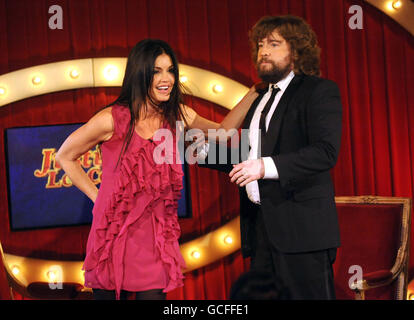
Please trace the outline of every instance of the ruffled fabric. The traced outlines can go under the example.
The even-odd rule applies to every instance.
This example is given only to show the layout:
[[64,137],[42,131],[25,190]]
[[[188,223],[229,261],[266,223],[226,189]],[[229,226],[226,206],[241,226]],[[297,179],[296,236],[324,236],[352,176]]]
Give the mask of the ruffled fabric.
[[[178,201],[181,195],[183,173],[181,165],[175,162],[159,164],[154,161],[154,148],[162,142],[145,140],[137,136],[136,138],[144,140],[138,147],[126,152],[119,164],[119,173],[116,179],[112,195],[100,220],[96,221],[95,232],[95,237],[93,245],[93,257],[86,258],[84,266],[86,270],[96,268],[95,274],[98,281],[106,286],[114,286],[118,300],[124,279],[124,258],[128,227],[136,222],[144,212],[150,211],[154,220],[154,229],[155,245],[161,259],[168,273],[168,284],[163,292],[167,292],[183,285],[183,276],[182,271],[185,267],[185,262],[181,255],[178,240],[180,236],[180,228],[177,217]],[[168,154],[176,160],[176,147],[166,149]],[[162,201],[166,210],[152,210]],[[173,142],[175,147],[175,137]]]

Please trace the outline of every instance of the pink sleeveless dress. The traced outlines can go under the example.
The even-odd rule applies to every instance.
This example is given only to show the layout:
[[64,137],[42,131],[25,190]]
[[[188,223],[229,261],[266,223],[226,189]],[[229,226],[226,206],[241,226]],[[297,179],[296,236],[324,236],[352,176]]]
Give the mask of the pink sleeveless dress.
[[[182,166],[176,161],[171,164],[155,162],[153,155],[154,150],[161,142],[144,139],[134,131],[129,147],[117,166],[118,158],[129,126],[130,116],[128,108],[116,104],[112,109],[114,124],[114,132],[112,138],[101,145],[102,155],[102,180],[98,195],[93,208],[93,220],[87,244],[86,255],[83,267],[85,271],[85,287],[116,291],[117,300],[121,290],[134,292],[155,289],[162,289],[167,292],[183,285],[183,278],[182,270],[186,266],[180,251],[178,240],[180,235],[180,229],[177,216],[178,201],[182,187]],[[175,131],[173,147],[169,149],[175,160],[176,151]],[[165,128],[170,129],[165,121]]]

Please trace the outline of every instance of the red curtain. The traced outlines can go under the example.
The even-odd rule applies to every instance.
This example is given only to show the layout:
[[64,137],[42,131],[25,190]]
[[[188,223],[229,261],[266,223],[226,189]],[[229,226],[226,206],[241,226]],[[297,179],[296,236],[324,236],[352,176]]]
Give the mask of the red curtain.
[[[411,163],[414,157],[414,91],[409,89],[414,79],[414,38],[394,21],[373,7],[360,0],[279,0],[162,0],[158,1],[114,0],[36,0],[0,0],[0,74],[35,65],[70,59],[96,57],[125,56],[140,39],[151,37],[166,40],[175,50],[180,62],[223,74],[250,87],[257,79],[251,61],[247,37],[248,30],[263,15],[293,14],[304,17],[317,33],[322,52],[322,75],[337,82],[341,90],[343,105],[343,133],[341,153],[333,174],[337,195],[375,195],[412,197],[414,180]],[[83,259],[89,226],[14,232],[10,231],[4,147],[4,129],[9,127],[86,122],[96,110],[115,99],[120,88],[91,88],[60,92],[26,99],[0,108],[0,239],[6,252],[34,257],[62,259]],[[194,166],[190,168],[193,214],[193,218],[181,220],[184,242],[214,229],[238,214],[237,190],[223,174]],[[172,299],[226,299],[232,282],[249,267],[249,262],[238,253],[186,275],[185,286],[170,293],[168,297]],[[218,121],[227,113],[225,109],[200,99],[193,99],[190,103],[202,115]],[[48,7],[59,4],[63,10],[63,30],[48,29]],[[353,30],[348,27],[350,15],[347,10],[356,3],[363,8],[363,30]],[[0,298],[9,298],[4,272],[0,273]],[[411,270],[414,265],[414,257],[411,253]]]

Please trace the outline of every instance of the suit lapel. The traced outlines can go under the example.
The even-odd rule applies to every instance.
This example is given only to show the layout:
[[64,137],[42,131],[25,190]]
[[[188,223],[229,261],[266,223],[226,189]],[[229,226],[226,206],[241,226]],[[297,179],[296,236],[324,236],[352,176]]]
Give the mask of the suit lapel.
[[263,97],[266,92],[264,92],[260,94],[259,95],[252,104],[244,120],[242,127],[244,129],[249,129],[251,120],[252,120],[254,113],[259,103]]
[[290,102],[294,95],[297,89],[302,81],[302,76],[296,75],[291,81],[287,88],[283,94],[271,119],[269,125],[267,132],[265,136],[264,150],[262,150],[262,155],[267,156],[271,154],[276,144],[279,134],[284,115],[288,107]]

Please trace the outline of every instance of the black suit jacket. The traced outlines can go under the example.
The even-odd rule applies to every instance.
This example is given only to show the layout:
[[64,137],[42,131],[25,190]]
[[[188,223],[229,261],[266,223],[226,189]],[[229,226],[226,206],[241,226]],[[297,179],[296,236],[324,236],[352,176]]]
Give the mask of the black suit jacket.
[[[336,164],[340,146],[342,117],[342,109],[338,87],[333,81],[312,76],[296,75],[292,80],[281,98],[269,124],[262,151],[262,157],[270,156],[274,160],[279,176],[279,180],[262,179],[258,181],[263,215],[267,233],[272,244],[281,252],[289,253],[308,252],[340,246],[338,221],[334,198],[334,190],[329,170]],[[242,247],[242,252],[245,257],[252,255],[256,218],[258,207],[248,199],[244,186],[240,191],[240,208]],[[244,121],[243,128],[248,129],[255,110],[264,94],[260,94],[251,107]],[[229,163],[224,165],[203,165],[228,172],[233,168]]]

